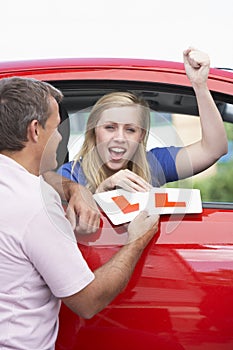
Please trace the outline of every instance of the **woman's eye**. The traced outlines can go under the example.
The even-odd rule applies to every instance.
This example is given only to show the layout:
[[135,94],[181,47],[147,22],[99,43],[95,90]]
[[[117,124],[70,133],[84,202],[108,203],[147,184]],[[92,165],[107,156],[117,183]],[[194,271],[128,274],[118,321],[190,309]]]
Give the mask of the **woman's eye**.
[[105,129],[110,130],[114,130],[114,126],[112,125],[105,125]]
[[133,128],[127,128],[127,131],[131,133],[134,133],[136,130]]

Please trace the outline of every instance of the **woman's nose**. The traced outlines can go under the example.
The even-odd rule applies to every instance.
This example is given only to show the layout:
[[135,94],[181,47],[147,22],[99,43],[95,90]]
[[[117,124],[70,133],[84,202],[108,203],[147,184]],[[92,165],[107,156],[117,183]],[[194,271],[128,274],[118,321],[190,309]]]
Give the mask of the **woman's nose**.
[[119,140],[123,140],[125,139],[124,128],[122,127],[118,127],[116,130],[114,137],[115,139]]

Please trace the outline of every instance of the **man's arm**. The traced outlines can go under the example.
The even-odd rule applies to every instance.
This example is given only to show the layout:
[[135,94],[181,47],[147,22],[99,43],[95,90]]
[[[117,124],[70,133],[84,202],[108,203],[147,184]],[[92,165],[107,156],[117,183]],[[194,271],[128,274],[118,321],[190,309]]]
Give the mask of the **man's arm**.
[[85,234],[96,232],[98,230],[100,222],[100,213],[91,192],[87,188],[64,177],[52,171],[43,174],[44,179],[58,192],[62,200],[68,202],[68,206],[66,211],[66,215],[68,219],[71,223],[73,229],[76,229],[78,233]]
[[128,243],[124,246],[105,264],[96,270],[94,271],[95,279],[81,291],[71,296],[63,298],[62,301],[74,312],[84,318],[90,318],[100,311],[110,303],[126,286],[143,251],[158,229],[158,215],[154,215],[148,216],[147,212],[141,212],[128,226],[129,239]]

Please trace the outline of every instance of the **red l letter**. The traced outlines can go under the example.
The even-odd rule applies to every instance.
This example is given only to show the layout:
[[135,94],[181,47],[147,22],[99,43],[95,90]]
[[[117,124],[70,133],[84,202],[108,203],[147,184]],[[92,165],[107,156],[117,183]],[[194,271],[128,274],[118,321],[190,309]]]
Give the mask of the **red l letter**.
[[121,210],[124,214],[125,214],[140,210],[139,209],[139,203],[131,204],[128,201],[125,197],[121,195],[121,196],[112,197],[112,199],[115,203]]
[[155,207],[186,207],[186,202],[169,202],[168,199],[168,194],[166,193],[155,193]]

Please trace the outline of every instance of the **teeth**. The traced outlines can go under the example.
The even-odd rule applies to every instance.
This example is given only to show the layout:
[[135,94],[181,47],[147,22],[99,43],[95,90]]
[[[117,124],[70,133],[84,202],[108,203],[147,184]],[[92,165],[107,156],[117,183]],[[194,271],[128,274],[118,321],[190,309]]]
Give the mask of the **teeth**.
[[120,153],[125,152],[125,150],[121,148],[111,148],[111,152],[112,151],[116,153]]

